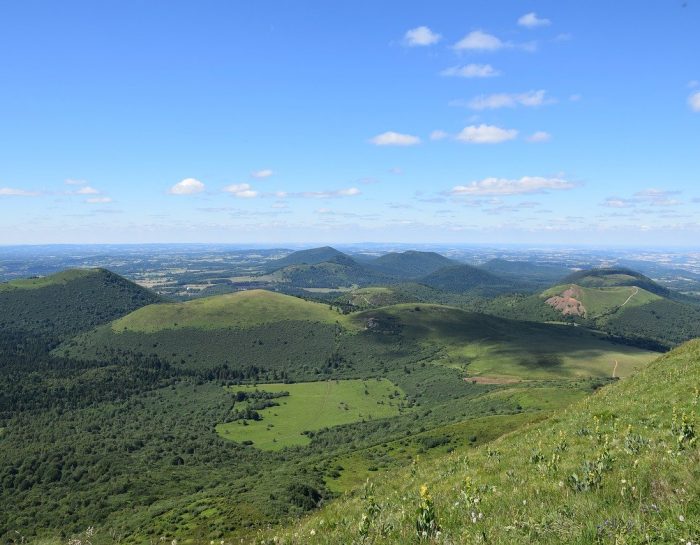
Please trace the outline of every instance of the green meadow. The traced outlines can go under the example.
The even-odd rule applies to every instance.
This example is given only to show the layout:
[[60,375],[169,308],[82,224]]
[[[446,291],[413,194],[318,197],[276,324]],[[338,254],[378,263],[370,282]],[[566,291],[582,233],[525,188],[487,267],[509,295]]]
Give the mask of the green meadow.
[[229,388],[233,391],[254,392],[258,390],[269,392],[289,392],[288,396],[274,398],[279,405],[261,410],[262,421],[241,420],[217,425],[216,430],[221,437],[238,442],[251,441],[255,447],[266,450],[279,450],[290,446],[307,445],[311,439],[302,432],[319,430],[328,427],[395,416],[399,414],[399,402],[404,393],[388,380],[351,380],[314,382],[291,384],[267,384],[255,386],[234,386]]
[[333,323],[343,318],[337,312],[330,310],[328,306],[303,300],[299,298],[263,290],[249,290],[197,299],[183,303],[163,303],[144,307],[112,323],[112,330],[116,332],[131,331],[145,333],[152,333],[166,329],[179,329],[190,328],[207,330],[226,328],[247,328],[273,322],[292,321],[302,320],[312,322]]

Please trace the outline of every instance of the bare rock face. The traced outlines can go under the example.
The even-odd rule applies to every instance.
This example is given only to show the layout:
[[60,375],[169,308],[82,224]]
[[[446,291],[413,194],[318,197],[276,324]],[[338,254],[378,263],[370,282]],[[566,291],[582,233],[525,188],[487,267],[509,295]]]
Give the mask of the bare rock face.
[[573,285],[559,295],[548,298],[545,303],[551,306],[555,309],[559,311],[565,316],[575,316],[586,317],[586,309],[579,299],[582,293],[579,287]]

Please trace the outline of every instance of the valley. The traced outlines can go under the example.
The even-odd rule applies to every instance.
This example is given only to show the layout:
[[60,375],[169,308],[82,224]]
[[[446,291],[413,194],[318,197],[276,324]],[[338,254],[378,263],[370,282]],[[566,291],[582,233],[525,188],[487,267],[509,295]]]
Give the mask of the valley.
[[[412,474],[493,448],[491,444],[563,416],[569,408],[635,377],[660,355],[653,337],[631,337],[619,324],[633,310],[653,312],[664,342],[673,344],[683,331],[668,336],[670,322],[686,319],[665,308],[696,312],[695,302],[639,274],[600,269],[560,276],[562,269],[496,260],[491,271],[457,263],[434,252],[388,253],[376,269],[328,247],[286,255],[281,265],[266,264],[265,278],[285,278],[272,290],[259,287],[173,301],[103,269],[74,269],[48,276],[0,284],[0,357],[1,499],[8,507],[0,519],[0,534],[9,540],[17,526],[31,539],[81,533],[88,525],[120,534],[126,543],[144,543],[167,534],[192,544],[207,539],[257,539],[268,525],[287,525],[320,508],[324,512],[358,495],[366,482],[386,483],[410,466]],[[567,295],[586,311],[570,314],[550,300]],[[354,282],[343,290],[307,287],[332,285],[331,277]],[[511,271],[520,267],[527,271],[521,283]],[[636,332],[643,331],[643,321],[634,321]]]

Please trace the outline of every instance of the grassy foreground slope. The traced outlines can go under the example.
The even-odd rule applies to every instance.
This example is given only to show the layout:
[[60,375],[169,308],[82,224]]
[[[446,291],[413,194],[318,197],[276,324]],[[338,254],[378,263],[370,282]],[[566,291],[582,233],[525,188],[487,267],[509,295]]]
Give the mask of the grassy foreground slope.
[[250,542],[299,544],[320,543],[496,543],[500,544],[555,543],[585,544],[596,543],[697,543],[700,537],[700,446],[697,439],[700,423],[700,341],[692,341],[658,359],[635,376],[608,387],[539,424],[529,426],[472,451],[459,449],[439,460],[423,463],[419,460],[410,467],[377,478],[365,488],[332,503],[292,527],[250,535]]
[[11,331],[18,331],[29,334],[56,337],[61,337],[87,330],[125,315],[141,307],[162,300],[156,294],[131,282],[120,276],[104,269],[71,269],[50,276],[18,280],[0,284],[0,328]]

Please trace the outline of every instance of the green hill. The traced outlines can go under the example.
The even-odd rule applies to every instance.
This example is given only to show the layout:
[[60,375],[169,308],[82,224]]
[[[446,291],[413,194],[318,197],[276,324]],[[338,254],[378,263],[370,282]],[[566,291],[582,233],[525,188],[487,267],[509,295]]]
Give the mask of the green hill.
[[573,274],[537,295],[512,295],[497,297],[483,303],[479,309],[490,314],[521,320],[541,322],[548,321],[562,321],[585,326],[612,334],[624,342],[660,350],[667,349],[686,341],[700,336],[700,308],[686,302],[686,298],[657,284],[645,276],[627,269],[616,268],[581,271]]
[[199,329],[203,330],[232,328],[245,329],[265,324],[296,320],[314,322],[333,323],[338,317],[337,313],[329,310],[327,306],[303,300],[299,298],[268,291],[256,289],[197,299],[181,303],[161,303],[144,307],[112,323],[111,327],[114,332],[119,333],[126,331],[145,333],[153,333],[168,329]]
[[[116,351],[151,354],[184,368],[213,369],[224,364],[233,372],[253,366],[268,373],[271,380],[279,378],[281,373],[294,380],[310,380],[322,373],[349,378],[362,376],[380,360],[385,369],[399,369],[404,354],[421,358],[430,355],[431,364],[477,376],[494,374],[498,376],[536,378],[606,377],[611,375],[615,359],[619,360],[618,377],[650,359],[650,352],[614,344],[599,335],[562,325],[522,323],[433,304],[400,304],[343,316],[326,305],[263,290],[254,290],[178,303],[165,303],[145,307],[113,322],[65,342],[56,350],[57,354],[85,359],[111,357]],[[329,369],[329,362],[344,362]]]
[[418,282],[433,288],[456,293],[469,293],[486,296],[490,296],[507,292],[517,291],[517,285],[512,281],[476,267],[467,264],[447,267],[438,270],[421,278]]
[[274,277],[279,281],[292,286],[302,288],[319,288],[331,289],[346,288],[352,286],[364,286],[376,284],[390,283],[392,279],[381,273],[356,262],[348,256],[341,254],[321,263],[292,265],[287,266],[273,273]]
[[671,294],[670,290],[658,284],[641,273],[625,268],[601,268],[578,271],[573,273],[562,279],[561,284],[576,284],[580,286],[593,288],[608,287],[635,286],[661,297],[669,297]]
[[267,265],[268,270],[272,271],[284,268],[293,265],[312,265],[325,262],[330,261],[336,258],[345,258],[352,259],[345,254],[329,246],[296,251],[282,258],[270,261]]
[[141,307],[162,300],[155,294],[105,269],[72,269],[45,277],[15,280],[0,285],[0,329],[52,337],[62,337],[84,331],[129,313]]
[[700,537],[700,443],[697,439],[700,414],[697,386],[700,382],[700,341],[694,341],[662,357],[635,376],[608,387],[539,424],[529,426],[475,449],[464,446],[441,458],[426,462],[418,459],[405,468],[371,480],[366,488],[332,503],[291,527],[250,535],[250,541],[274,537],[276,543],[492,543],[499,544],[560,543],[697,543]]
[[534,287],[544,287],[549,286],[565,277],[570,273],[570,269],[563,266],[552,264],[542,264],[523,261],[514,261],[496,258],[480,265],[480,268],[487,271],[502,277],[507,278],[515,282],[525,284]]
[[442,268],[450,266],[456,265],[456,262],[435,252],[406,251],[400,253],[392,252],[381,256],[369,262],[370,267],[387,275],[395,277],[404,280],[414,279],[428,275]]

